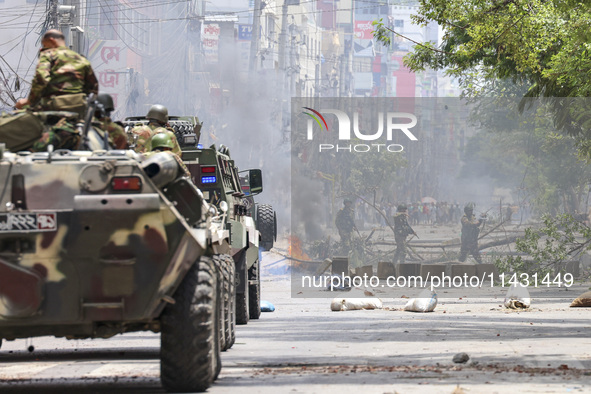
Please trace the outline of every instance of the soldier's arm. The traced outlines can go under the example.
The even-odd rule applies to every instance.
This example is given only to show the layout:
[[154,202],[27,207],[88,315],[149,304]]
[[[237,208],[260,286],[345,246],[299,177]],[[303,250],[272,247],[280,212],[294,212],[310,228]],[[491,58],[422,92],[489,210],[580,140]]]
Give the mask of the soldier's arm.
[[86,74],[84,84],[84,92],[88,94],[95,93],[93,94],[98,94],[99,88],[98,80],[97,79],[92,68],[89,63],[88,67],[88,71]]
[[182,151],[178,142],[176,136],[174,132],[169,131],[169,133],[171,136],[171,140],[173,141],[174,147],[172,150],[178,157],[182,158]]
[[136,141],[135,152],[142,153],[151,151],[151,134],[149,128],[145,126],[140,126],[142,127],[134,128],[132,131],[133,134],[137,134],[138,136]]
[[414,230],[410,225],[407,218],[405,218],[405,226],[406,224],[408,234],[410,235],[412,234],[418,236]]
[[35,73],[32,83],[31,91],[30,91],[28,99],[29,105],[33,106],[37,104],[40,100],[42,96],[43,91],[47,86],[50,80],[51,67],[52,63],[51,55],[45,52],[41,54]]
[[113,146],[117,149],[127,149],[128,147],[127,137],[123,128],[119,125],[111,121],[108,127],[107,127],[109,134],[110,139],[112,139]]

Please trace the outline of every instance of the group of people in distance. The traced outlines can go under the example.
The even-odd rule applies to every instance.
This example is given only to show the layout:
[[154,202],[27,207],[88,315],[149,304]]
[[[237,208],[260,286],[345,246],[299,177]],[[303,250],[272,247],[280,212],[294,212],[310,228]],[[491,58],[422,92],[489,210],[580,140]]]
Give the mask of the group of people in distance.
[[[461,219],[462,228],[461,235],[461,246],[459,260],[461,262],[465,262],[469,254],[473,256],[477,263],[481,264],[482,262],[478,246],[478,239],[481,226],[486,221],[486,215],[482,215],[478,219],[474,214],[475,203],[468,203],[464,208],[464,214]],[[405,263],[406,259],[406,243],[409,235],[417,235],[408,222],[408,210],[406,204],[400,204],[397,208],[397,212],[394,216],[394,232],[396,247],[393,263]],[[353,230],[358,231],[355,224],[354,216],[353,201],[349,199],[345,199],[343,208],[337,212],[335,222],[341,241],[345,248],[351,248]]]

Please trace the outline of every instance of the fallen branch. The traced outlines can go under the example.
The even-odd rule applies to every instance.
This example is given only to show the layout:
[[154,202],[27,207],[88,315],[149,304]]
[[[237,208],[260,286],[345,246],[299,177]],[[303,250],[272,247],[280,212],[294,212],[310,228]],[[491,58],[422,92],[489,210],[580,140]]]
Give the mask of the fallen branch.
[[513,243],[519,238],[521,237],[517,236],[512,236],[501,240],[494,241],[480,245],[478,249],[481,250],[496,246],[499,246]]

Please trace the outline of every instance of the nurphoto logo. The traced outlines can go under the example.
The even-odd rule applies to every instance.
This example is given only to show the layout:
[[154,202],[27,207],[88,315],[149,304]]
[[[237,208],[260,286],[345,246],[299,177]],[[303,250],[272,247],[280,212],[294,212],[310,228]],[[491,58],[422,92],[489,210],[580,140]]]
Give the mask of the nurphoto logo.
[[330,133],[328,124],[325,118],[321,113],[334,115],[337,121],[338,137],[338,141],[350,141],[353,137],[362,141],[377,141],[383,138],[384,134],[388,143],[339,144],[321,143],[318,145],[319,152],[333,151],[334,152],[346,151],[351,152],[368,152],[374,150],[379,152],[383,151],[392,152],[402,152],[405,148],[399,144],[390,143],[397,132],[402,132],[410,141],[416,141],[419,139],[409,130],[417,125],[417,119],[414,114],[403,112],[378,112],[377,116],[378,124],[377,131],[370,130],[360,127],[359,112],[353,112],[353,122],[345,111],[334,109],[324,109],[320,111],[307,107],[302,108],[311,112],[302,112],[310,117],[307,121],[307,140],[314,140],[314,121],[322,132],[323,129]]

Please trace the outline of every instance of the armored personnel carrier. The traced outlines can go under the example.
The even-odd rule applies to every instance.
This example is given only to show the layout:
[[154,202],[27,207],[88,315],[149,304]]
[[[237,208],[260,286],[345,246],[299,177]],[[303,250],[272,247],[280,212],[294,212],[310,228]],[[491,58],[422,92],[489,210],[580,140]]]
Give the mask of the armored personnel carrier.
[[[192,181],[203,193],[205,201],[217,207],[227,207],[228,215],[227,225],[230,233],[231,254],[235,262],[236,280],[236,324],[246,324],[251,319],[258,319],[260,315],[260,250],[270,250],[276,237],[276,215],[271,206],[267,204],[255,205],[253,197],[263,191],[262,172],[258,169],[252,169],[240,173],[235,163],[231,158],[229,149],[223,145],[218,148],[214,145],[205,148],[198,144],[202,125],[196,116],[169,116],[169,125],[174,131],[182,151],[182,159],[191,174]],[[130,127],[148,123],[145,117],[125,118],[124,124]]]
[[220,351],[233,344],[234,261],[230,255],[229,232],[226,228],[231,209],[222,205],[218,208],[208,203],[202,192],[183,173],[176,158],[167,152],[155,153],[146,158],[131,151],[102,151],[6,152],[0,149],[0,335],[0,341],[49,335],[71,339],[106,338],[122,333],[137,331],[161,332],[161,378],[163,386],[170,391],[204,391],[211,385],[221,369]]

